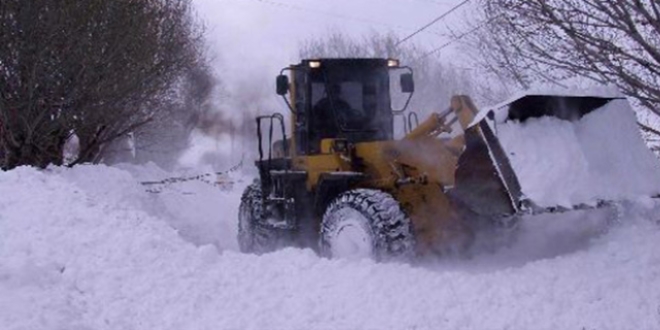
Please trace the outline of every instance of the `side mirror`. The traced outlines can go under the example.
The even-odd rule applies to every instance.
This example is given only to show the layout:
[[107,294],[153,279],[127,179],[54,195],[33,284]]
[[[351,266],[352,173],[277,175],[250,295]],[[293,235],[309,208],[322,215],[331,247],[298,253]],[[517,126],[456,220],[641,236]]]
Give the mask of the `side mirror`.
[[289,89],[289,83],[288,76],[284,75],[278,75],[276,81],[276,91],[278,95],[282,95],[282,96],[287,94]]
[[402,73],[400,77],[400,81],[401,89],[403,93],[413,93],[414,91],[414,82],[412,73]]

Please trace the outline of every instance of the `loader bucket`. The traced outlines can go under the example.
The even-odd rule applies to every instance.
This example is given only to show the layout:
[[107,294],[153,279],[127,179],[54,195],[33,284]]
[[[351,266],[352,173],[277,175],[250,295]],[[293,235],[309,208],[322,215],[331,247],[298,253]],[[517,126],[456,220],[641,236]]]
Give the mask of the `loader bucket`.
[[544,95],[527,95],[480,112],[465,133],[466,147],[459,159],[455,176],[455,186],[451,194],[457,203],[479,215],[491,217],[505,217],[523,213],[542,213],[598,206],[605,202],[659,195],[660,191],[660,162],[649,150],[642,139],[637,126],[635,114],[626,100],[619,97]]
[[614,98],[592,97],[561,96],[539,95],[529,95],[516,100],[509,104],[508,115],[508,120],[515,120],[524,121],[530,118],[536,117],[549,116],[571,121],[578,120],[587,114],[601,107]]

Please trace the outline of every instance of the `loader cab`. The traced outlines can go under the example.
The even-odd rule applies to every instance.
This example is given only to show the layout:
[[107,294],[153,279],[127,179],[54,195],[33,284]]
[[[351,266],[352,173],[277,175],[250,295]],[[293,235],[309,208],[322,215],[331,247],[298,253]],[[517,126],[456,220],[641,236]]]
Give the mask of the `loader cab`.
[[[293,113],[293,132],[296,148],[295,153],[299,155],[311,155],[320,153],[321,139],[344,139],[352,143],[389,140],[393,139],[393,112],[390,95],[390,70],[398,68],[398,61],[385,59],[309,59],[285,69],[290,71],[291,82],[284,74],[277,77],[277,93],[285,97]],[[401,75],[407,91],[412,96],[412,72]]]

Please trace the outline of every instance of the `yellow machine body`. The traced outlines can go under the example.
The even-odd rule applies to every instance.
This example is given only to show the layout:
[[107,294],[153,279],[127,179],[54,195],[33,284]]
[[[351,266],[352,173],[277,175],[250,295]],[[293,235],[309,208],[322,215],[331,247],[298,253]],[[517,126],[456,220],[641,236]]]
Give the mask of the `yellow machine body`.
[[[475,224],[505,224],[521,214],[555,212],[556,208],[540,209],[523,194],[516,174],[497,136],[494,112],[480,115],[468,95],[455,95],[444,113],[433,113],[414,128],[408,115],[406,135],[400,138],[394,138],[394,117],[406,110],[392,110],[390,69],[399,69],[398,61],[383,59],[309,59],[288,68],[290,75],[279,74],[276,88],[291,110],[291,136],[286,135],[283,114],[257,117],[259,186],[245,190],[239,240],[246,251],[253,251],[259,236],[253,233],[259,230],[273,237],[292,235],[303,241],[299,246],[318,247],[330,254],[344,246],[332,245],[343,229],[363,228],[363,239],[377,241],[373,245],[377,255],[410,250],[410,237],[414,237],[414,249],[420,254],[444,250],[448,245],[461,244],[470,237]],[[571,97],[548,95],[526,95],[506,105],[505,120],[520,124],[529,118],[550,116],[569,121],[578,119],[613,100],[605,97]],[[413,93],[412,70],[400,76],[401,91],[411,98]],[[262,148],[262,123],[270,121],[267,159]],[[384,229],[379,217],[387,217],[404,235],[393,234]],[[283,139],[273,143],[273,124],[279,122]],[[354,222],[348,214],[363,214],[361,222]],[[376,217],[369,208],[377,204],[380,212]],[[460,126],[461,132],[453,132],[453,126]],[[363,245],[364,251],[371,251],[371,247]],[[386,208],[396,208],[396,212],[390,212]]]
[[[401,139],[395,140],[357,143],[353,145],[347,143],[345,148],[336,148],[337,143],[346,141],[334,139],[325,139],[321,141],[321,153],[317,155],[297,155],[292,152],[293,170],[307,172],[306,188],[311,192],[315,191],[323,174],[354,172],[359,167],[359,173],[364,174],[366,178],[349,186],[348,189],[365,188],[382,190],[392,195],[411,219],[417,240],[418,253],[424,254],[437,248],[442,249],[445,244],[466,234],[466,229],[454,207],[444,191],[453,186],[458,157],[464,146],[464,138],[462,134],[448,140],[437,139],[439,134],[452,131],[440,114],[435,113]],[[464,129],[469,125],[477,111],[469,97],[463,94],[452,97],[451,110]],[[357,167],[354,162],[360,163]]]

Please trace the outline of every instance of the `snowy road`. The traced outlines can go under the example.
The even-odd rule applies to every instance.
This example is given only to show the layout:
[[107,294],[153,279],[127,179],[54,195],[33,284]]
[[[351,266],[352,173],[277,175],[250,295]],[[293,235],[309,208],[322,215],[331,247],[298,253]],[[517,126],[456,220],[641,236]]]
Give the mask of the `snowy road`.
[[0,329],[92,330],[97,329],[407,329],[660,329],[660,217],[648,200],[625,212],[622,224],[599,236],[585,229],[568,240],[565,224],[550,232],[543,223],[528,227],[529,232],[515,245],[494,255],[481,255],[469,260],[449,260],[411,265],[329,260],[318,258],[312,251],[290,249],[262,256],[245,255],[236,252],[236,212],[241,186],[226,192],[197,181],[169,188],[158,194],[147,194],[137,181],[159,179],[169,175],[155,168],[87,166],[70,169],[54,168],[42,173],[24,167],[0,175]]

